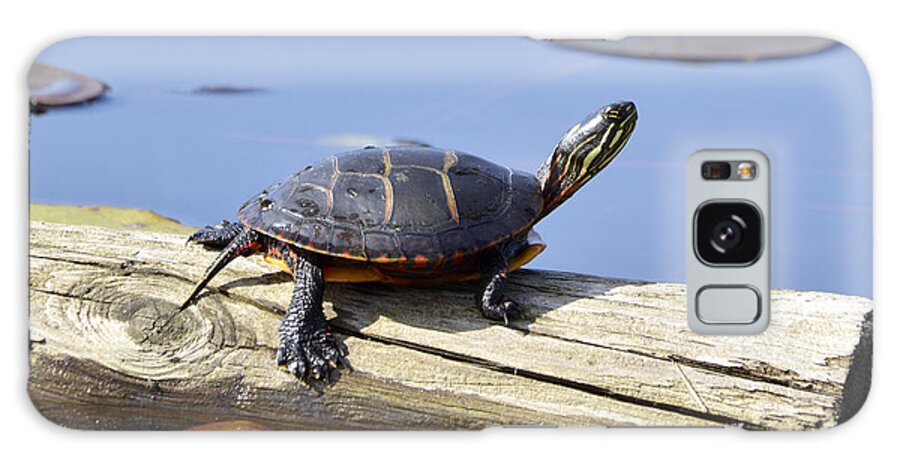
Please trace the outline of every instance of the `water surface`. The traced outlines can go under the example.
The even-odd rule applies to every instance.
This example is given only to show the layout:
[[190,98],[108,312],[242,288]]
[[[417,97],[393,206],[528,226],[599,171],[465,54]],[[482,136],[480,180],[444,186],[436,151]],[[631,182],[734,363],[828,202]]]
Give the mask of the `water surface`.
[[95,77],[113,87],[108,97],[90,106],[51,111],[31,118],[31,202],[147,208],[196,226],[234,217],[238,205],[267,185],[325,156],[371,142],[411,139],[469,152],[521,170],[535,172],[570,125],[609,101],[627,99],[638,104],[639,125],[623,153],[602,173],[537,227],[550,247],[529,266],[657,281],[684,281],[684,162],[697,149],[728,147],[758,148],[770,156],[772,173],[772,286],[871,296],[871,99],[865,68],[852,51],[842,46],[804,57],[755,62],[692,63],[603,56],[521,38],[238,38],[81,38],[57,43],[40,54],[38,61]]

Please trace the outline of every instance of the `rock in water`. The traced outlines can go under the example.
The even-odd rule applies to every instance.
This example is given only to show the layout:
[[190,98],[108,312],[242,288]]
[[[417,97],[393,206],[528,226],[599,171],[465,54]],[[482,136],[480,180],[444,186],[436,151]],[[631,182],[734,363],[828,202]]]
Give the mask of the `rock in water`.
[[50,107],[64,106],[78,104],[94,100],[101,96],[109,87],[105,84],[89,77],[63,69],[34,62],[28,73],[28,81],[31,112],[40,114]]
[[804,56],[823,51],[834,46],[838,43],[828,39],[809,37],[627,37],[620,40],[553,40],[552,43],[590,52],[639,58],[662,59],[696,62],[723,61],[753,61]]

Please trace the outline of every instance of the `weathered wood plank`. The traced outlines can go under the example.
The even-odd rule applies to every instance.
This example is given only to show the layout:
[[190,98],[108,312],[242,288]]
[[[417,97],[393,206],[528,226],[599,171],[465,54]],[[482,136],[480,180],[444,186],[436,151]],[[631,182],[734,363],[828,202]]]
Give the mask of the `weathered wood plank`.
[[[209,422],[246,421],[272,428],[477,428],[495,424],[707,425],[744,424],[751,427],[798,429],[832,425],[840,419],[847,378],[858,357],[854,352],[864,335],[870,300],[821,293],[776,291],[770,329],[760,337],[699,337],[685,327],[682,286],[611,280],[561,273],[525,271],[512,274],[510,290],[528,311],[528,318],[505,327],[486,321],[472,308],[472,286],[463,284],[426,288],[397,288],[375,285],[331,285],[326,295],[332,325],[346,337],[355,370],[322,396],[306,389],[273,363],[279,309],[288,302],[291,282],[259,258],[237,260],[214,280],[210,290],[163,331],[159,330],[215,254],[183,243],[183,237],[151,233],[32,223],[31,246],[32,396],[46,415],[63,421],[62,411],[78,410],[73,427],[186,428]],[[132,412],[136,405],[149,406],[146,421]]]
[[[53,419],[88,428],[183,428],[203,423],[243,417],[270,428],[478,428],[495,424],[599,424],[620,426],[658,424],[713,425],[705,420],[623,402],[561,386],[496,371],[413,349],[350,336],[346,338],[356,371],[320,397],[273,365],[278,314],[222,294],[212,295],[185,312],[164,333],[154,333],[154,326],[173,314],[180,299],[189,292],[193,282],[177,273],[180,256],[200,255],[189,265],[202,267],[208,253],[183,246],[183,237],[118,233],[109,230],[34,224],[31,254],[32,394],[42,411]],[[269,266],[256,260],[242,260],[234,264],[245,277],[258,275]],[[263,308],[281,307],[289,297],[289,292],[273,291]],[[135,415],[135,405],[154,406],[140,415]]]

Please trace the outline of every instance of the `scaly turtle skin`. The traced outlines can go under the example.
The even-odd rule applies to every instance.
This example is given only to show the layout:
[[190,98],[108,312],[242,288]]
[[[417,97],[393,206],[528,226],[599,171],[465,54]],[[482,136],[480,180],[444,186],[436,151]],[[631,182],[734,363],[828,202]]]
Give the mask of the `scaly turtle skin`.
[[197,231],[188,241],[223,249],[182,307],[187,307],[211,279],[232,259],[258,252],[294,276],[295,290],[279,331],[281,344],[275,361],[306,382],[336,380],[339,368],[348,367],[346,347],[330,333],[321,307],[325,282],[357,282],[374,281],[405,284],[418,284],[481,279],[475,303],[485,317],[506,321],[521,314],[518,305],[502,292],[508,273],[527,263],[545,248],[532,227],[599,172],[621,151],[634,129],[638,114],[632,102],[620,102],[604,107],[569,129],[536,176],[503,167],[458,150],[423,147],[372,147],[332,156],[268,187],[239,208],[237,223],[226,222]]

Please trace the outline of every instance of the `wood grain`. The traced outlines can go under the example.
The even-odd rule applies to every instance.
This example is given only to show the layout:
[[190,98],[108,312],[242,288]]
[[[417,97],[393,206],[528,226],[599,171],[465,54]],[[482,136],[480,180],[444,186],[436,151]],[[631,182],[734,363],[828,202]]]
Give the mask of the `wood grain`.
[[258,257],[238,259],[222,272],[195,304],[180,312],[176,309],[216,253],[185,244],[182,236],[32,222],[30,260],[31,377],[28,390],[38,409],[51,420],[71,427],[93,429],[410,429],[476,429],[496,425],[717,426],[737,425],[750,428],[803,429],[831,426],[852,415],[867,393],[871,304],[870,299],[815,292],[775,291],[770,328],[762,335],[751,337],[710,337],[694,335],[685,325],[683,285],[628,281],[546,271],[519,271],[511,275],[509,291],[526,308],[527,318],[504,327],[482,318],[473,305],[473,285],[463,284],[420,288],[379,285],[329,285],[326,310],[333,328],[348,343],[353,371],[323,393],[308,389],[274,364],[277,324],[291,294],[291,280]]

